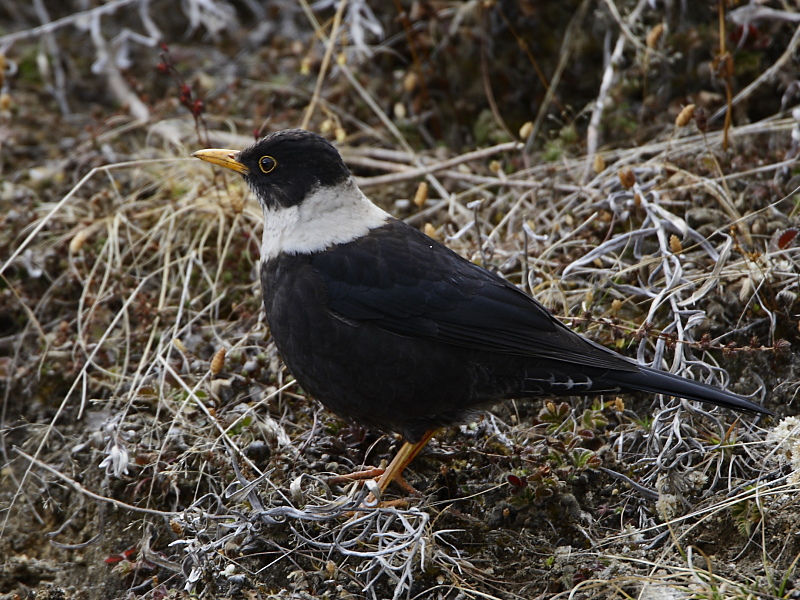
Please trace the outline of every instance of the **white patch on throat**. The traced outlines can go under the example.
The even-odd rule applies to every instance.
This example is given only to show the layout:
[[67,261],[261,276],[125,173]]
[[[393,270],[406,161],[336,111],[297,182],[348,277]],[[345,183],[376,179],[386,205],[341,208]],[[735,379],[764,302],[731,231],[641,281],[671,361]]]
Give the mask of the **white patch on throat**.
[[370,230],[384,225],[391,216],[368,199],[351,178],[338,186],[321,188],[314,191],[300,204],[292,207],[264,208],[265,221],[261,249],[261,260],[268,260],[282,253],[297,254],[308,254],[324,250],[334,245],[348,242],[364,235]]

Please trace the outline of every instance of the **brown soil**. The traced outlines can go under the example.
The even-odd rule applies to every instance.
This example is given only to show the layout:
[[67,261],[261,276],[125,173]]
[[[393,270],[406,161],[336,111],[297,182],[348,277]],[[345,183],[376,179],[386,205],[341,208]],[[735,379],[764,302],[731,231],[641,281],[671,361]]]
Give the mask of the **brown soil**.
[[[477,3],[413,2],[346,14],[330,63],[325,54],[335,12],[316,12],[325,41],[297,3],[154,2],[141,6],[161,31],[161,47],[121,41],[124,29],[148,34],[137,2],[74,19],[84,4],[43,2],[50,20],[66,19],[48,38],[33,5],[17,0],[0,7],[0,47],[7,62],[0,91],[0,418],[0,598],[285,598],[794,597],[798,555],[798,439],[778,445],[768,431],[797,410],[800,276],[794,122],[787,111],[796,103],[793,22],[764,18],[742,28],[729,15],[721,39],[716,10],[693,6],[676,15],[648,9],[634,16],[614,85],[601,92],[605,32],[613,49],[620,30],[605,4]],[[328,479],[391,458],[398,440],[340,421],[292,384],[261,320],[257,270],[261,214],[240,184],[186,158],[204,145],[242,147],[255,133],[301,126],[322,68],[325,75],[307,127],[338,139],[348,164],[377,203],[532,292],[581,333],[631,356],[665,353],[667,367],[680,347],[683,363],[776,411],[774,420],[712,412],[642,396],[540,404],[508,403],[466,425],[442,431],[412,466],[407,478],[419,495],[392,489],[388,496],[408,502],[359,517],[350,511],[367,490]],[[425,202],[412,202],[424,175],[412,170],[460,157],[461,163],[436,171]],[[477,157],[466,153],[518,139],[546,106],[526,150],[502,148]],[[723,139],[726,85],[735,99],[729,145]],[[595,132],[588,117],[600,93],[607,107]],[[663,271],[681,266],[681,286],[669,287]],[[695,117],[679,128],[674,119],[691,102]],[[722,38],[731,54],[729,74],[719,59]],[[647,227],[662,227],[665,237],[634,235]],[[93,19],[108,48],[83,27]],[[689,328],[690,310],[704,317]],[[555,82],[559,58],[567,66]],[[632,3],[617,3],[624,17]]]

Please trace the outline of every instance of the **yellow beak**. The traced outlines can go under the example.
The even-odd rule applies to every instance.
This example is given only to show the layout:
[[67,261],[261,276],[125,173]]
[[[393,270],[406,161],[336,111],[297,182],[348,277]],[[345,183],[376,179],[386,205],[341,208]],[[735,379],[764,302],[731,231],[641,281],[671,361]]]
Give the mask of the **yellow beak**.
[[249,169],[234,157],[239,154],[239,150],[221,149],[207,149],[194,152],[192,156],[207,162],[221,166],[235,171],[243,175],[249,174]]

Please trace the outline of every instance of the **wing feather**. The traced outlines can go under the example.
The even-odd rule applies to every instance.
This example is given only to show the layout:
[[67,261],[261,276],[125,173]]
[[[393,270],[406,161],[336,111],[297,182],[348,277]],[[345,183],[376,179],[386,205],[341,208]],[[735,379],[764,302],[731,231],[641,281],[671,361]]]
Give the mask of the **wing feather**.
[[350,322],[367,322],[401,336],[427,338],[450,344],[484,351],[556,360],[594,367],[635,372],[639,368],[636,364],[576,334],[557,321],[545,307],[502,278],[466,260],[439,243],[400,221],[393,220],[371,234],[313,257],[312,266],[327,286],[327,308]]

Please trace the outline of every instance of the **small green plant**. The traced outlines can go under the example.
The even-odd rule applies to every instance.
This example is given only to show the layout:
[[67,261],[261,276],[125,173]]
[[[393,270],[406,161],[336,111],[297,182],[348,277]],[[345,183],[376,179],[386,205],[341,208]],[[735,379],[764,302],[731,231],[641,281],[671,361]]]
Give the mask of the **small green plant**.
[[602,461],[596,451],[601,444],[600,440],[609,424],[609,418],[605,415],[606,405],[598,400],[589,408],[577,414],[568,403],[546,402],[538,414],[539,423],[535,428],[536,433],[523,454],[529,467],[508,475],[507,479],[516,502],[522,504],[533,502],[537,504],[552,496],[561,488],[585,471],[600,468]]
[[[737,529],[742,536],[749,537],[752,533],[754,526],[761,522],[762,514],[753,494],[746,498],[732,505],[730,509],[731,515],[735,522]],[[748,486],[745,490],[750,491],[754,490],[755,486]]]

